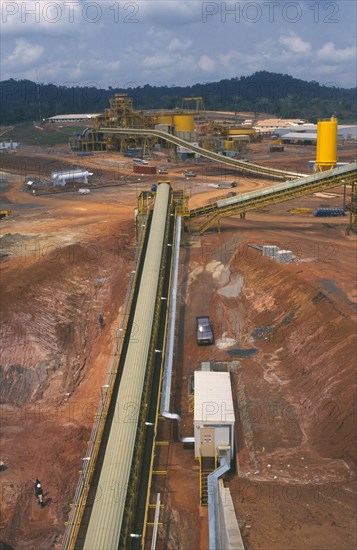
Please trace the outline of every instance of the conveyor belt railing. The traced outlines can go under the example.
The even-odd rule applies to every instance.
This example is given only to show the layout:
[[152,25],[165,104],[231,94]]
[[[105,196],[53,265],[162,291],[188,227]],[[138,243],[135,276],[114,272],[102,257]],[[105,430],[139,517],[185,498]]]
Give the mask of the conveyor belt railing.
[[[146,396],[143,393],[143,400],[147,414],[147,422],[148,428],[145,438],[145,446],[140,477],[140,484],[137,491],[138,495],[136,504],[135,519],[133,526],[135,533],[142,533],[142,542],[146,537],[146,528],[151,524],[147,521],[150,504],[152,477],[154,472],[155,446],[157,428],[159,417],[160,389],[162,382],[162,377],[167,336],[170,290],[172,279],[174,237],[177,232],[176,224],[178,219],[171,211],[169,221],[166,259],[162,262],[160,279],[161,283],[157,297],[157,326],[154,334],[153,332],[155,352],[152,369],[152,379],[147,388]],[[138,550],[143,547],[135,542],[130,545],[131,550]]]
[[304,174],[275,168],[257,165],[249,162],[233,158],[226,157],[220,154],[195,145],[169,133],[160,130],[150,129],[124,128],[108,128],[102,127],[97,131],[107,134],[131,135],[146,136],[152,136],[157,137],[165,141],[185,148],[204,157],[221,163],[231,167],[239,169],[250,175],[253,174],[282,180],[294,179],[298,177],[302,177]]
[[93,473],[110,402],[114,384],[116,378],[120,356],[124,340],[124,336],[127,329],[128,317],[128,312],[131,306],[137,273],[136,269],[139,262],[143,246],[146,228],[144,223],[138,239],[134,258],[133,267],[129,278],[126,296],[124,302],[123,311],[115,341],[113,357],[112,363],[106,378],[105,383],[101,389],[102,391],[101,398],[99,402],[85,457],[82,461],[82,468],[71,507],[62,544],[62,550],[75,550],[77,538]]
[[[100,472],[97,477],[97,484],[93,489],[93,501],[89,503],[88,518],[84,523],[80,541],[75,550],[82,548],[86,550],[106,550],[110,548],[126,548],[128,540],[131,536],[132,515],[131,504],[126,498],[131,490],[130,485],[130,475],[133,465],[134,450],[137,440],[137,435],[141,430],[141,407],[149,356],[152,352],[151,344],[152,328],[155,321],[156,299],[159,287],[160,269],[163,261],[164,245],[166,238],[166,223],[171,207],[171,188],[166,182],[158,186],[151,224],[150,233],[146,246],[144,263],[141,276],[140,283],[137,287],[136,307],[131,324],[132,329],[128,335],[128,346],[117,392],[110,405],[113,416],[105,439]],[[122,532],[123,521],[125,521],[124,531]],[[127,511],[130,515],[124,520]]]
[[357,163],[356,162],[335,169],[317,173],[311,175],[303,178],[269,187],[220,200],[208,205],[190,210],[190,219],[205,217],[207,218],[199,228],[198,231],[202,233],[221,218],[247,212],[292,199],[334,187],[339,184],[351,184],[356,180],[357,174]]
[[146,528],[144,521],[145,514],[141,512],[148,506],[147,497],[148,478],[150,478],[149,456],[152,450],[155,437],[151,426],[156,422],[157,414],[159,383],[163,362],[163,350],[165,343],[167,311],[167,286],[169,286],[169,276],[171,269],[172,243],[172,237],[175,227],[175,218],[170,212],[166,221],[159,277],[156,295],[156,302],[151,330],[151,336],[139,413],[137,432],[130,475],[120,536],[120,547],[124,550],[131,547],[130,532],[136,523],[144,539]]

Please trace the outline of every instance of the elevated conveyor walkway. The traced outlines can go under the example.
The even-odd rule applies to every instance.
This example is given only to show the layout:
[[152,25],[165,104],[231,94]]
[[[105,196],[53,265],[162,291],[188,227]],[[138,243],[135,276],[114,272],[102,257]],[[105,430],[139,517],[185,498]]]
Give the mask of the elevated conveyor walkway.
[[144,236],[130,303],[129,318],[125,326],[120,354],[112,375],[113,383],[109,382],[104,405],[100,410],[102,429],[95,429],[94,440],[89,446],[85,460],[88,465],[86,473],[79,485],[74,506],[63,542],[63,550],[102,550],[115,549],[128,550],[133,547],[131,535],[138,521],[141,527],[140,534],[144,533],[143,521],[146,491],[141,483],[142,479],[148,480],[146,458],[150,458],[155,434],[153,430],[157,402],[153,402],[153,393],[157,395],[163,361],[164,339],[166,320],[168,287],[170,274],[175,217],[172,211],[172,192],[169,184],[161,183],[158,187],[153,208],[145,222],[147,226]]
[[357,177],[357,162],[334,169],[317,173],[288,182],[232,197],[220,200],[214,203],[194,209],[190,211],[190,219],[201,218],[205,218],[202,224],[199,226],[198,230],[201,234],[214,224],[219,222],[221,218],[240,214],[275,204],[327,189],[340,184],[346,184],[353,185]]
[[97,131],[107,134],[112,134],[140,136],[152,136],[157,137],[165,141],[185,148],[201,156],[234,168],[238,168],[248,175],[258,175],[274,179],[283,180],[293,179],[304,176],[304,174],[268,167],[258,165],[237,159],[226,157],[217,153],[192,144],[182,139],[161,130],[129,128],[108,128],[102,127]]

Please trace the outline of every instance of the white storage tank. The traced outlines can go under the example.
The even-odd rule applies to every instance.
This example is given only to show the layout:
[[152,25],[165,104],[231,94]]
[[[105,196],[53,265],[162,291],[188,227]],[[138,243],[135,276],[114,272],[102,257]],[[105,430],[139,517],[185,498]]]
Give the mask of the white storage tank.
[[230,374],[225,372],[194,371],[194,424],[195,446],[195,458],[201,457],[214,457],[218,454],[219,448],[230,447],[230,458],[232,459],[234,455],[234,432],[235,418],[231,386]]
[[275,259],[278,263],[287,263],[291,261],[292,259],[292,251],[288,250],[280,250],[276,252]]
[[279,249],[279,247],[275,245],[263,245],[263,256],[270,257],[274,257]]

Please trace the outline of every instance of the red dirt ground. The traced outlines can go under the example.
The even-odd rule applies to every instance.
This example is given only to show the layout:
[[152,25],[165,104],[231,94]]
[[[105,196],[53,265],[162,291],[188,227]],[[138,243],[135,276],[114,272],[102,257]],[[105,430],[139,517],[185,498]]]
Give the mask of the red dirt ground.
[[[186,246],[181,248],[181,283],[177,361],[172,409],[183,414],[183,436],[194,433],[188,402],[188,378],[203,360],[230,361],[237,413],[237,453],[238,473],[228,479],[247,550],[271,549],[346,550],[356,547],[355,512],[356,437],[355,318],[356,286],[355,236],[345,236],[347,218],[317,219],[310,214],[291,216],[291,208],[341,205],[342,189],[333,189],[324,196],[307,197],[249,214],[245,221],[232,218],[223,222],[220,235],[213,229],[203,237],[186,233]],[[56,196],[33,197],[23,192],[20,178],[15,178],[3,196],[14,216],[1,222],[2,248],[1,281],[2,348],[1,457],[8,469],[2,471],[1,540],[16,550],[45,550],[58,547],[64,528],[105,376],[112,359],[115,337],[132,262],[134,235],[133,212],[138,188],[148,188],[150,177],[135,186],[98,190],[85,197],[72,193]],[[158,548],[207,549],[207,509],[199,507],[199,472],[191,450],[174,441],[157,454],[157,465],[164,465],[168,475],[153,477],[153,491],[162,490],[165,499]],[[213,178],[206,174],[214,169],[204,164],[204,176],[186,182],[181,165],[169,171],[175,186],[185,184],[192,194],[191,205],[196,207],[228,192],[211,188],[222,176],[219,170]],[[194,333],[194,316],[208,312],[214,322],[216,346],[197,348]],[[296,262],[278,266],[247,245],[276,244],[294,251]],[[33,482],[37,476],[44,484],[46,507],[40,510],[33,494]],[[171,440],[177,429],[160,419],[159,439]],[[240,191],[271,184],[261,179],[239,181]],[[22,154],[19,163],[48,163],[48,156]],[[308,154],[302,147],[289,154],[306,170]],[[256,348],[255,355],[240,358],[235,350]],[[98,312],[102,310],[107,323],[103,331],[98,330]],[[113,155],[103,155],[92,162],[113,161]]]

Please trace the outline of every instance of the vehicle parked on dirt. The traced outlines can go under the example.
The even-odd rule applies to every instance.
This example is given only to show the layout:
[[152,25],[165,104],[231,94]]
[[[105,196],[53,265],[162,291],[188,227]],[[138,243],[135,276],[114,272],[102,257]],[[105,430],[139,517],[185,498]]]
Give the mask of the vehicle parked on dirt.
[[197,342],[200,346],[205,344],[210,345],[214,343],[214,339],[212,326],[210,320],[209,316],[197,316],[196,319],[196,334]]

